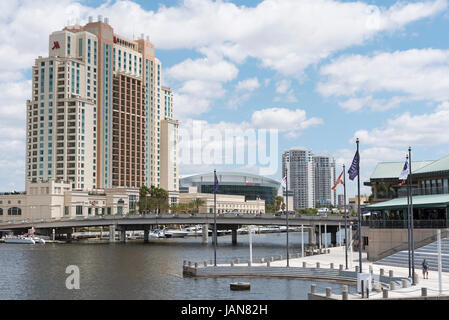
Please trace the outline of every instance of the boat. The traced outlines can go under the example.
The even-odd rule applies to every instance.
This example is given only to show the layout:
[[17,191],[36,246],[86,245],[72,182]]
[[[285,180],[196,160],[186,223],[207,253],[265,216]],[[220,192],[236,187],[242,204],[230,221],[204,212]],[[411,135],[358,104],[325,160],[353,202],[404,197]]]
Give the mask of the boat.
[[187,236],[197,236],[202,235],[202,227],[201,225],[198,225],[194,226],[188,227],[184,229],[181,229],[186,232],[187,232]]
[[151,238],[166,238],[162,229],[152,229],[151,231],[150,229],[149,236]]
[[46,243],[44,239],[40,237],[36,236],[33,234],[27,233],[22,236],[33,239],[36,242],[34,243],[44,244]]
[[36,242],[32,237],[18,236],[9,236],[5,237],[5,243],[16,244],[35,244]]
[[187,231],[172,229],[164,229],[164,233],[166,237],[171,238],[182,238],[188,235],[188,233]]

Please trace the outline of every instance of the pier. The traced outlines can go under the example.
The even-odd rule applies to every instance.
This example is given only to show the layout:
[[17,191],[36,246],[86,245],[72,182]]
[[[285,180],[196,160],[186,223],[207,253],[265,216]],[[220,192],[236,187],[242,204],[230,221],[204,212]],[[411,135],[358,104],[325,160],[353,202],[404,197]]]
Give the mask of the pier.
[[[206,262],[201,263],[185,260],[183,267],[183,276],[188,277],[204,278],[211,277],[240,277],[249,278],[253,277],[298,279],[305,280],[335,282],[348,286],[357,286],[358,258],[349,261],[348,269],[345,268],[345,248],[343,246],[326,249],[324,254],[314,253],[303,257],[292,255],[288,268],[285,257],[266,257],[250,264],[240,259],[227,263],[217,264],[217,268]],[[349,293],[346,286],[341,293],[335,294],[329,288],[323,293],[316,292],[316,286],[312,285],[308,298],[312,300],[410,300],[449,300],[449,286],[445,288],[440,296],[438,289],[438,272],[434,270],[429,270],[429,279],[423,279],[418,269],[416,276],[417,282],[416,286],[411,286],[411,280],[408,276],[408,268],[374,264],[366,260],[366,253],[363,253],[363,268],[371,274],[372,280],[368,294],[354,293]],[[443,284],[449,284],[449,272],[442,272]]]

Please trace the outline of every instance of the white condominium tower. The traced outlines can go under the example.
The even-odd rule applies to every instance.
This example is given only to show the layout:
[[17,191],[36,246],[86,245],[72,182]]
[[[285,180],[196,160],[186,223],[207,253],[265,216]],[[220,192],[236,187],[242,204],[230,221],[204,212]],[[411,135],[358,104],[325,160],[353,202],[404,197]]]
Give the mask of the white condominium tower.
[[330,156],[314,155],[311,150],[304,148],[294,148],[283,152],[282,161],[283,177],[285,174],[285,169],[288,169],[288,190],[293,193],[293,201],[294,209],[314,208],[318,206],[323,206],[336,205],[336,191],[330,190],[335,182],[335,162],[334,158]]
[[285,170],[288,169],[288,189],[293,192],[293,202],[294,208],[289,208],[289,210],[298,209],[311,208],[315,208],[314,186],[315,182],[314,175],[314,168],[313,155],[311,150],[303,148],[296,148],[284,151],[282,158],[282,169],[283,171],[282,175],[285,176]]
[[[53,179],[70,182],[74,189],[87,189],[121,187],[138,188],[143,185],[161,186],[163,180],[171,182],[169,187],[177,191],[179,187],[177,171],[177,122],[173,120],[173,96],[170,89],[162,87],[162,64],[155,56],[155,49],[152,43],[142,35],[139,40],[130,40],[116,34],[106,19],[99,16],[97,23],[91,18],[86,26],[74,25],[49,35],[49,57],[36,59],[32,72],[32,98],[27,103],[26,181],[33,181]],[[170,131],[162,129],[165,122],[171,123]],[[173,143],[163,147],[162,143]]]
[[336,190],[331,190],[334,184],[336,179],[335,174],[335,160],[332,156],[320,155],[314,155],[313,158],[314,163],[315,189],[315,202],[316,206],[327,206],[331,205],[335,206],[337,205],[336,196]]

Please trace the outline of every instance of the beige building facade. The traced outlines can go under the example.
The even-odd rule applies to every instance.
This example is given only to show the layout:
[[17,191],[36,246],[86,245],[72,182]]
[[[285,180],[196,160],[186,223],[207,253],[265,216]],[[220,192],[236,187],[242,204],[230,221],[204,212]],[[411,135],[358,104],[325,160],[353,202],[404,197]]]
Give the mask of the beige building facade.
[[[261,214],[265,213],[265,200],[249,200],[245,201],[245,196],[218,194],[216,196],[216,205],[217,213],[220,214],[235,212],[253,214]],[[180,193],[179,203],[187,204],[191,202],[196,199],[200,199],[204,201],[204,204],[199,207],[199,213],[214,213],[214,194],[196,193]]]
[[27,183],[27,188],[25,193],[15,194],[0,194],[0,221],[43,219],[53,219],[94,216],[99,215],[126,215],[130,213],[137,212],[137,205],[139,194],[137,189],[124,188],[122,187],[106,189],[98,189],[94,191],[87,191],[73,190],[70,182],[57,182],[54,180],[43,182]]

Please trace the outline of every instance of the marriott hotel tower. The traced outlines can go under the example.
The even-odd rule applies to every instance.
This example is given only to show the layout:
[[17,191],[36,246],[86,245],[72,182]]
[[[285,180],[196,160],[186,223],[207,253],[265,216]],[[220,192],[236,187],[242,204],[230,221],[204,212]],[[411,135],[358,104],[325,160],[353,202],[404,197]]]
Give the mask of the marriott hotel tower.
[[99,16],[97,23],[91,18],[86,26],[77,25],[65,27],[62,31],[53,32],[49,38],[49,57],[36,59],[32,72],[32,98],[27,103],[26,181],[52,180],[69,181],[73,189],[86,190],[119,187],[138,188],[143,185],[161,187],[169,191],[178,191],[179,185],[177,158],[178,122],[173,120],[173,95],[171,89],[162,87],[162,64],[155,56],[155,48],[148,38],[134,41],[116,34],[106,19]]

